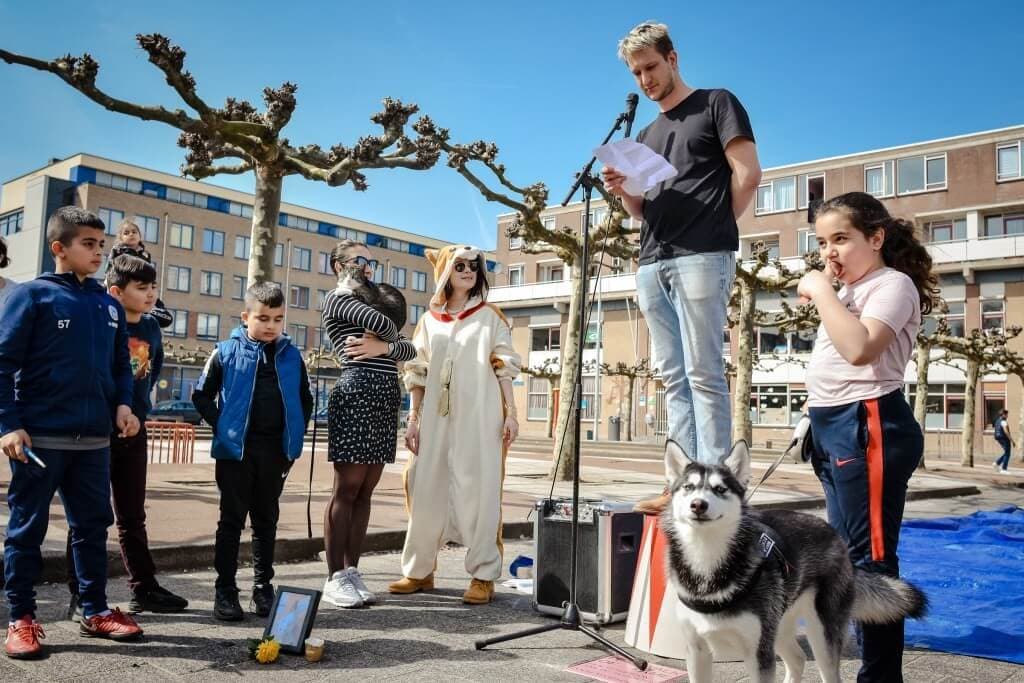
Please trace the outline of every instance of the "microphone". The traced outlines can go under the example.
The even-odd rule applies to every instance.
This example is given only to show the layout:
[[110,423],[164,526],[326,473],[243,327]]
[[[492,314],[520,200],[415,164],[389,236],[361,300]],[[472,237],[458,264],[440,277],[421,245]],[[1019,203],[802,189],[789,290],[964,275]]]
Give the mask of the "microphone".
[[632,125],[634,120],[639,97],[636,93],[628,93],[626,100],[627,108],[625,114],[624,114],[626,127],[625,128],[625,136],[626,138],[630,137]]

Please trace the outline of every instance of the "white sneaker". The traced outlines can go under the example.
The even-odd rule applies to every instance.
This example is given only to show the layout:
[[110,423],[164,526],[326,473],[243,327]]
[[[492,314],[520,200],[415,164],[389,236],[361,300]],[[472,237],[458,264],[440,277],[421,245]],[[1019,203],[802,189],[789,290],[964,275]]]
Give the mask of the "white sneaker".
[[994,470],[998,471],[1000,468],[1000,466],[998,462],[993,462],[993,464],[992,465]]
[[364,604],[368,605],[377,603],[377,598],[367,587],[357,568],[351,567],[348,571],[348,579],[355,588],[362,600]]
[[322,598],[325,601],[338,607],[347,608],[358,608],[364,605],[363,600],[350,579],[349,570],[339,570],[332,574],[325,583]]

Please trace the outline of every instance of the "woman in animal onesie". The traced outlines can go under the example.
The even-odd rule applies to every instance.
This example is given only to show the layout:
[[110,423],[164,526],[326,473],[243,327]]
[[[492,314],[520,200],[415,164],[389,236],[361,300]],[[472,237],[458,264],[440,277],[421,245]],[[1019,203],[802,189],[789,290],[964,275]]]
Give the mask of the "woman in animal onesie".
[[404,381],[412,397],[405,443],[413,454],[405,471],[406,501],[409,519],[402,561],[403,578],[389,585],[389,592],[402,594],[433,589],[437,553],[447,541],[467,546],[465,567],[472,579],[462,598],[466,604],[485,604],[491,600],[502,563],[501,504],[504,459],[509,445],[519,434],[512,391],[512,379],[519,373],[520,357],[512,347],[510,326],[500,311],[486,302],[488,291],[483,253],[475,247],[460,245],[426,251],[434,270],[436,285],[429,312],[420,319],[413,337],[417,357],[405,364]]

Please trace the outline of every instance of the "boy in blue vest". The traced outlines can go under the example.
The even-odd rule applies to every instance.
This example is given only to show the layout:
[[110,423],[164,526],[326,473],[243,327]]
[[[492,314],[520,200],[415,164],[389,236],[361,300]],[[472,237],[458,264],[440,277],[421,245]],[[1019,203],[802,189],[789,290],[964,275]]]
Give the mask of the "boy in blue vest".
[[211,454],[216,461],[216,479],[220,494],[220,513],[215,542],[215,584],[214,617],[228,622],[243,619],[236,580],[240,536],[247,514],[251,520],[254,575],[252,602],[256,615],[266,618],[274,602],[273,561],[280,497],[289,469],[302,452],[305,431],[314,407],[303,357],[283,332],[284,321],[284,296],[280,287],[272,282],[250,286],[245,295],[245,310],[241,315],[243,324],[232,332],[230,339],[218,343],[207,363],[192,396],[196,409],[214,430]]
[[72,550],[83,614],[79,627],[81,635],[119,640],[136,640],[143,632],[129,615],[108,608],[106,596],[107,562],[107,529],[113,520],[110,498],[110,438],[131,438],[139,431],[139,420],[132,414],[133,384],[125,310],[92,276],[101,265],[104,251],[104,224],[97,216],[79,207],[59,207],[48,221],[46,234],[56,269],[18,287],[6,302],[0,333],[0,449],[10,460],[12,475],[8,490],[9,519],[4,552],[6,589],[10,619],[4,650],[10,658],[27,659],[41,657],[43,630],[36,620],[35,584],[42,568],[41,545],[46,535],[53,494],[59,490],[72,536]]

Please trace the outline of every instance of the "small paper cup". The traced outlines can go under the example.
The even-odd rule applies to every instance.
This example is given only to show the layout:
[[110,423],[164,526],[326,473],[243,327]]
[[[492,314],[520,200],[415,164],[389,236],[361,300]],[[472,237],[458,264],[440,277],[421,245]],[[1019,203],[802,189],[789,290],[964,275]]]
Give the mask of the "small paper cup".
[[320,661],[324,653],[325,645],[325,641],[320,638],[311,637],[305,640],[305,659],[310,662],[313,663]]

